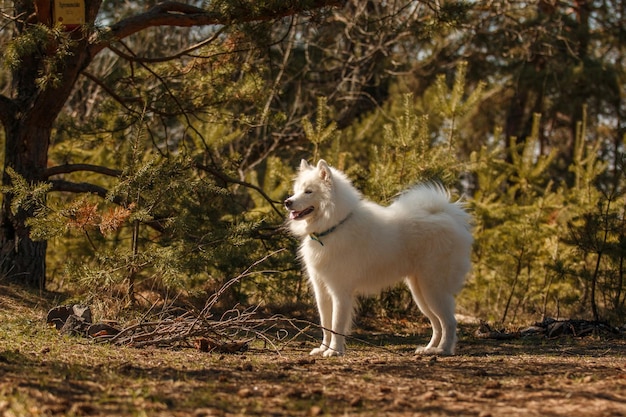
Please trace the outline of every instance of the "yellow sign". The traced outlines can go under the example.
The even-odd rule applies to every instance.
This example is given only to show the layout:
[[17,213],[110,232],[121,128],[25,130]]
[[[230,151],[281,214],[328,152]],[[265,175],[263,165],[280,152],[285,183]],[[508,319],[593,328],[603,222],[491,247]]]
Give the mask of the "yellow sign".
[[85,0],[54,0],[54,6],[53,13],[54,21],[63,24],[67,29],[71,30],[77,28],[85,23]]

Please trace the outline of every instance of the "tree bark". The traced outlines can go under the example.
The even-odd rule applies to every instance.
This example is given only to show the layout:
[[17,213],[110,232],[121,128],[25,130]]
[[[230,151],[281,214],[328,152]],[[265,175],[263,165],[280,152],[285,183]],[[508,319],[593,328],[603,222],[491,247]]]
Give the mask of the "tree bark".
[[[34,214],[32,209],[26,210],[20,208],[15,213],[11,208],[12,198],[5,194],[0,212],[0,272],[3,276],[31,287],[44,289],[46,274],[45,258],[47,242],[43,241],[34,241],[30,238],[29,229],[25,224],[26,220]],[[5,167],[11,167],[29,182],[36,182],[41,180],[43,171],[47,163],[47,155],[51,129],[47,127],[41,127],[26,124],[19,120],[15,120],[13,124],[5,128]],[[5,171],[3,177],[3,185],[10,186],[10,179]]]

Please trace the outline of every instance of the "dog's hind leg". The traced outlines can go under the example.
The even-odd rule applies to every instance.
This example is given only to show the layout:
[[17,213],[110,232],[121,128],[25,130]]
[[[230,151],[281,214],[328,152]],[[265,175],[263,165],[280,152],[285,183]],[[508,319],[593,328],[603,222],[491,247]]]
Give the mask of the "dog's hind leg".
[[441,338],[437,346],[433,346],[428,349],[423,353],[431,354],[453,355],[456,345],[456,328],[457,324],[455,316],[455,300],[453,294],[446,292],[435,286],[429,287],[422,287],[422,294],[431,311],[439,322],[441,330]]
[[434,312],[430,309],[428,304],[423,297],[418,281],[417,277],[407,277],[406,282],[412,294],[413,298],[421,312],[429,319],[432,329],[432,336],[427,346],[416,349],[416,353],[428,353],[439,346],[442,335],[442,328],[440,320]]
[[332,337],[331,329],[332,323],[332,314],[333,310],[332,305],[332,300],[326,287],[313,279],[311,281],[314,291],[320,318],[320,323],[323,333],[323,339],[320,346],[311,350],[310,355],[317,355],[322,353],[329,349]]

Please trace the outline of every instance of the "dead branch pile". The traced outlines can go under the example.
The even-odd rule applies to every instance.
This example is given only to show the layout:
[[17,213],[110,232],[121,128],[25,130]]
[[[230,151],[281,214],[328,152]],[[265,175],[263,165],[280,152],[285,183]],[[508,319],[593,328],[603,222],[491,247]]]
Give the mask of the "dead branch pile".
[[213,319],[211,314],[204,309],[198,313],[191,311],[176,317],[153,321],[145,321],[126,327],[112,337],[102,336],[101,339],[113,344],[131,346],[139,348],[149,346],[165,347],[188,346],[195,343],[204,350],[218,349],[227,351],[236,349],[241,351],[247,349],[247,341],[242,336],[249,339],[248,335],[263,334],[256,324],[251,321],[255,311],[243,311],[233,310],[218,320]]
[[122,328],[106,323],[91,324],[91,312],[88,306],[61,306],[53,308],[48,314],[48,323],[55,326],[63,333],[88,337],[96,341],[119,345],[131,346],[139,348],[151,346],[167,348],[182,347],[195,347],[203,351],[213,351],[225,353],[233,353],[247,351],[252,340],[262,340],[266,348],[277,350],[279,345],[283,348],[290,342],[307,331],[312,324],[307,323],[306,329],[299,329],[297,321],[280,316],[275,316],[268,318],[257,318],[256,308],[240,309],[234,308],[216,318],[214,314],[214,310],[221,296],[233,285],[248,276],[269,271],[253,271],[255,267],[277,252],[273,252],[252,265],[237,277],[229,281],[208,299],[202,310],[183,311],[172,304],[161,308],[158,314],[153,313],[156,303],[138,322]]
[[[278,351],[301,335],[305,335],[312,325],[307,322],[305,328],[301,329],[302,322],[279,316],[260,318],[256,316],[256,309],[252,308],[241,310],[233,309],[225,313],[218,318],[213,318],[208,306],[200,311],[190,311],[176,315],[180,309],[176,308],[167,309],[159,315],[162,316],[171,311],[170,317],[152,320],[143,320],[122,328],[106,323],[92,323],[72,313],[63,320],[57,318],[49,323],[56,324],[61,333],[87,337],[97,342],[141,348],[150,346],[164,348],[193,347],[206,352],[235,353],[247,351],[251,341],[262,340],[264,348]],[[58,316],[59,311],[73,311],[78,306],[59,306],[50,311],[48,318]],[[89,307],[79,306],[85,311],[89,311]]]
[[503,329],[495,329],[483,320],[474,335],[478,338],[504,340],[524,337],[537,336],[541,336],[549,338],[555,338],[564,336],[577,337],[582,337],[590,335],[620,335],[620,329],[613,327],[606,323],[595,321],[570,319],[566,320],[558,320],[551,318],[547,318],[542,321],[520,330],[514,331],[510,331]]

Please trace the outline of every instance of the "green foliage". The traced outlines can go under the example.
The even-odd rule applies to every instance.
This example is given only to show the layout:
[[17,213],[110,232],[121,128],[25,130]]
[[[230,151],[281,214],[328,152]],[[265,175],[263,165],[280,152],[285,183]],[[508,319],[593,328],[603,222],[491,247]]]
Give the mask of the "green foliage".
[[[581,261],[566,265],[566,273],[578,278],[584,284],[586,301],[590,306],[594,320],[608,319],[614,321],[620,320],[626,312],[626,282],[624,278],[626,253],[626,190],[626,155],[621,153],[613,170],[612,180],[594,189],[592,205],[589,209],[575,214],[568,223],[569,234],[562,240],[573,247],[574,256]],[[588,176],[584,174],[582,181],[587,182]],[[576,197],[576,202],[582,200]],[[586,170],[580,169],[586,174]]]
[[[418,182],[436,181],[448,186],[456,186],[461,176],[467,169],[464,162],[458,158],[460,154],[456,141],[458,126],[462,126],[468,122],[464,117],[473,113],[484,87],[481,83],[471,94],[466,94],[465,76],[466,64],[462,62],[458,65],[452,88],[448,87],[444,76],[439,76],[432,87],[426,91],[425,95],[431,98],[433,103],[431,109],[422,109],[422,114],[417,114],[422,100],[416,100],[412,94],[405,94],[397,101],[396,106],[388,110],[393,119],[393,123],[384,123],[382,131],[382,141],[379,145],[375,140],[369,155],[369,172],[365,191],[379,201],[388,202],[401,191]],[[432,116],[424,110],[430,110],[436,117],[436,122],[432,121]]]
[[[283,222],[283,213],[275,206],[290,190],[293,169],[277,158],[269,158],[259,170],[252,171],[245,181],[228,187],[206,171],[217,164],[223,175],[237,175],[233,163],[242,156],[236,152],[245,129],[230,126],[231,114],[212,114],[215,123],[204,125],[197,135],[190,134],[178,155],[165,155],[145,148],[146,134],[143,130],[127,129],[133,137],[120,143],[114,153],[92,152],[102,145],[80,149],[75,146],[67,155],[80,155],[94,161],[113,158],[123,167],[120,177],[110,179],[104,185],[109,191],[104,202],[87,197],[83,200],[50,199],[48,205],[54,208],[46,218],[34,218],[32,225],[40,225],[52,240],[52,254],[63,253],[63,258],[51,257],[54,270],[58,262],[63,264],[63,273],[81,292],[93,288],[106,289],[109,294],[116,294],[121,288],[136,293],[146,289],[186,291],[213,291],[272,250],[287,246],[293,248],[296,243],[277,233],[278,226]],[[307,292],[298,268],[293,267],[293,253],[278,253],[263,263],[263,267],[273,271],[270,280],[265,274],[251,276],[231,287],[222,302],[226,304],[259,302],[263,296],[273,302],[280,300],[292,301],[294,296],[303,297]],[[53,224],[73,226],[54,230]],[[246,188],[246,184],[257,187],[259,192]],[[113,137],[102,143],[116,143]]]
[[[94,288],[119,289],[120,284],[131,291],[144,288],[190,290],[215,288],[263,256],[273,237],[267,230],[283,220],[265,207],[255,209],[245,188],[221,179],[240,176],[236,166],[243,157],[241,151],[253,141],[247,134],[250,125],[258,122],[255,110],[265,98],[263,66],[252,66],[233,51],[237,46],[238,33],[233,31],[196,51],[203,59],[183,59],[162,63],[115,65],[102,83],[118,96],[101,99],[96,110],[80,122],[73,118],[61,118],[54,136],[50,160],[60,165],[77,161],[115,168],[122,174],[115,178],[84,172],[65,175],[65,179],[80,182],[86,181],[108,190],[105,202],[93,196],[76,199],[69,195],[49,196],[46,215],[38,216],[30,221],[32,237],[50,239],[48,262],[57,279],[75,284],[81,292]],[[235,285],[235,302],[246,302],[248,296],[253,297],[252,290],[245,292]],[[273,223],[268,227],[266,217],[271,213]]]
[[450,89],[447,84],[445,74],[438,75],[433,87],[435,92],[433,110],[439,117],[443,118],[444,123],[442,129],[449,147],[452,148],[453,142],[458,137],[458,131],[457,124],[468,123],[464,118],[473,115],[476,111],[478,103],[482,96],[485,87],[485,83],[481,81],[472,92],[466,98],[466,85],[467,61],[461,61],[457,66],[453,85]]
[[2,186],[2,194],[10,193],[13,197],[11,203],[11,210],[15,215],[21,209],[28,212],[41,212],[45,207],[45,201],[47,193],[51,190],[51,185],[46,183],[30,183],[22,177],[11,167],[7,167],[6,172],[11,179],[11,186]]
[[404,113],[397,118],[395,123],[384,125],[383,136],[383,145],[374,149],[372,153],[371,173],[368,182],[368,193],[378,196],[383,201],[389,201],[406,187],[420,180],[437,177],[438,169],[446,163],[444,161],[441,166],[436,158],[427,159],[431,150],[433,154],[439,152],[440,146],[431,147],[426,115],[420,117],[414,114],[412,95],[408,94],[404,96]]
[[475,219],[475,247],[474,272],[465,295],[486,314],[490,314],[490,319],[497,319],[502,322],[515,321],[521,309],[531,310],[535,314],[542,314],[543,300],[548,279],[547,267],[553,260],[558,243],[558,213],[564,203],[562,194],[545,175],[553,155],[536,155],[537,135],[533,135],[517,147],[512,139],[510,148],[504,149],[500,144],[490,148],[484,147],[472,155],[471,161],[476,180],[476,193],[470,202]]
[[302,119],[302,124],[306,139],[312,143],[314,147],[312,158],[315,161],[319,159],[320,151],[320,146],[325,142],[333,139],[337,131],[337,126],[335,122],[331,122],[327,124],[327,114],[329,110],[326,97],[319,97],[318,99],[315,126],[306,118]]
[[623,196],[624,179],[623,172],[616,171],[620,191],[602,195],[595,184],[606,171],[607,164],[600,160],[597,147],[585,143],[584,121],[580,124],[575,145],[574,158],[569,170],[575,174],[574,186],[569,186],[564,182],[555,185],[549,174],[555,159],[554,151],[546,155],[537,154],[539,117],[536,115],[531,136],[518,146],[513,137],[507,149],[498,144],[473,153],[471,160],[476,181],[476,191],[471,201],[476,223],[476,240],[473,278],[462,296],[463,303],[491,319],[503,322],[514,322],[529,316],[541,316],[578,315],[591,309],[596,320],[618,317],[624,309],[622,266],[625,253],[623,246],[623,205],[615,204]]
[[14,71],[22,70],[24,65],[33,65],[32,61],[26,64],[25,59],[29,59],[34,56],[42,61],[38,76],[35,81],[40,89],[58,86],[61,81],[60,74],[68,57],[72,54],[71,49],[76,43],[63,28],[61,24],[50,27],[42,24],[30,25],[27,30],[15,37],[8,43],[3,56],[3,61],[6,66]]
[[49,40],[48,38],[49,30],[47,26],[42,24],[32,26],[31,30],[20,36],[16,37],[8,44],[3,57],[3,63],[13,70],[17,70],[23,62],[22,63],[23,58],[33,54],[39,53],[42,47],[46,46]]
[[[181,157],[160,158],[139,146],[140,133],[129,148],[124,170],[120,177],[112,180],[106,202],[89,195],[73,200],[51,199],[46,203],[44,197],[37,200],[42,208],[28,221],[32,238],[50,240],[64,239],[72,246],[81,240],[89,242],[64,260],[66,275],[82,288],[115,289],[125,284],[132,298],[135,285],[163,288],[190,288],[198,277],[220,273],[214,277],[216,286],[222,281],[223,265],[232,257],[241,256],[241,251],[259,224],[252,222],[238,222],[237,217],[224,218],[225,208],[223,204],[233,195],[227,190],[197,176],[189,160]],[[16,201],[28,201],[49,191],[49,187],[40,185],[26,189],[24,182],[16,181],[19,197]]]

